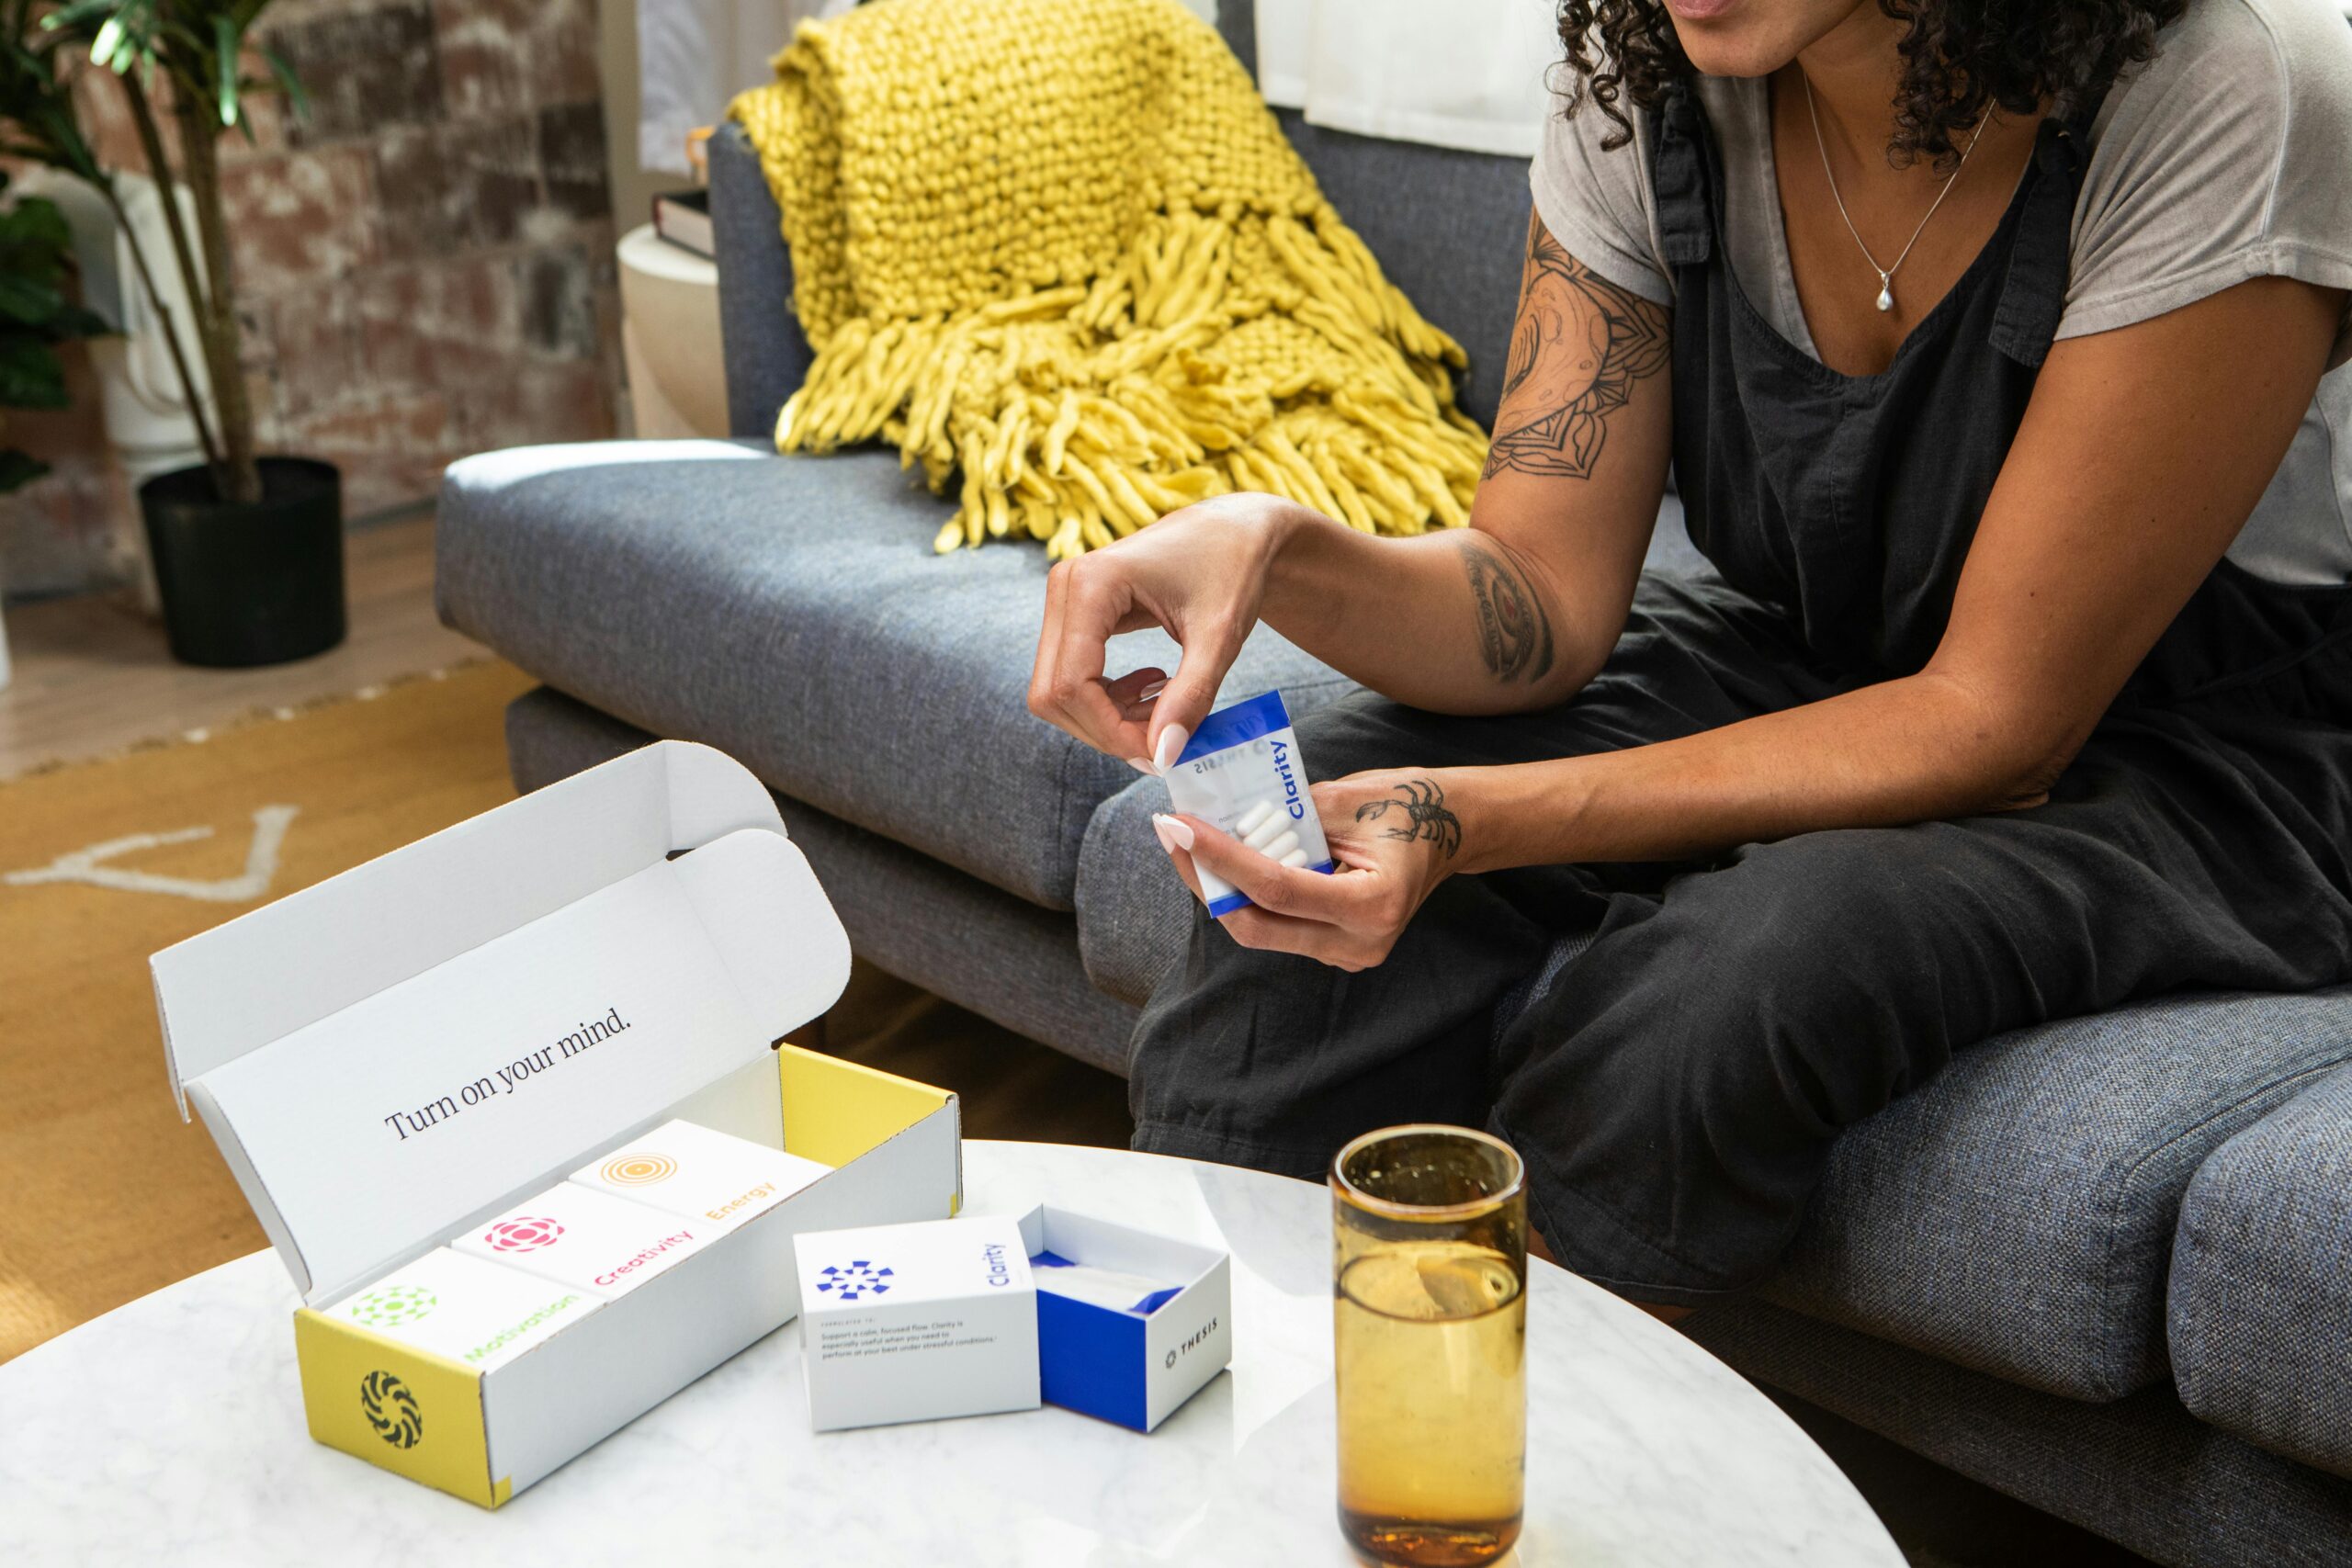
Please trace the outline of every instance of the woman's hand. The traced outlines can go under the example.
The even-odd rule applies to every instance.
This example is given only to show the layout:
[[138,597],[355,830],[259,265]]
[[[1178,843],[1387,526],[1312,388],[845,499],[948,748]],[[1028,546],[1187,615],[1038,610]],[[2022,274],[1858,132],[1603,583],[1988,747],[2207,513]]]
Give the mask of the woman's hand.
[[[1284,534],[1306,513],[1295,502],[1261,492],[1221,495],[1179,510],[1113,546],[1056,565],[1049,576],[1044,622],[1027,698],[1030,712],[1097,749],[1152,773],[1172,761],[1210,709],[1220,683],[1258,618],[1269,574]],[[1111,636],[1158,625],[1180,644],[1183,655],[1173,675],[1153,667],[1105,681],[1105,646]]]
[[1243,946],[1299,953],[1352,973],[1383,963],[1419,906],[1451,872],[1461,847],[1461,823],[1448,805],[1444,771],[1385,770],[1314,784],[1310,790],[1337,869],[1329,874],[1283,865],[1245,847],[1202,818],[1183,814],[1154,817],[1155,829],[1193,896],[1203,897],[1195,863],[1212,870],[1253,902],[1220,919],[1220,924]]

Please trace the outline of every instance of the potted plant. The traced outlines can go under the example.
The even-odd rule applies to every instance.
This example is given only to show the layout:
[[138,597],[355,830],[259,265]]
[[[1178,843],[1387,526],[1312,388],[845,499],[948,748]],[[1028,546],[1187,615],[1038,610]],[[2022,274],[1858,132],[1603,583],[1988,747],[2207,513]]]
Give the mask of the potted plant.
[[[21,101],[0,111],[31,145],[13,150],[71,169],[112,198],[111,186],[75,127],[52,52],[61,46],[81,47],[119,83],[150,173],[165,194],[184,185],[196,212],[193,237],[175,198],[162,202],[172,256],[192,315],[185,334],[155,291],[148,260],[132,246],[136,267],[164,327],[207,460],[141,484],[140,501],[173,654],[187,663],[215,666],[261,665],[306,657],[339,644],[345,629],[340,474],[329,463],[258,453],[254,414],[246,391],[220,175],[219,140],[232,129],[251,135],[245,104],[254,92],[282,92],[299,115],[304,108],[300,86],[280,58],[253,44],[249,34],[269,0],[73,0],[39,18],[44,43],[29,41],[32,0],[6,0],[17,56],[12,87]],[[168,154],[160,112],[170,117],[178,161]]]
[[[0,408],[53,409],[66,406],[67,393],[58,345],[71,339],[105,332],[107,324],[65,299],[63,288],[72,237],[66,220],[52,202],[28,197],[0,210]],[[16,489],[46,472],[46,466],[18,448],[0,448],[0,494]],[[8,662],[5,643],[0,643],[0,688],[8,684]],[[5,194],[9,176],[0,169],[0,194]]]

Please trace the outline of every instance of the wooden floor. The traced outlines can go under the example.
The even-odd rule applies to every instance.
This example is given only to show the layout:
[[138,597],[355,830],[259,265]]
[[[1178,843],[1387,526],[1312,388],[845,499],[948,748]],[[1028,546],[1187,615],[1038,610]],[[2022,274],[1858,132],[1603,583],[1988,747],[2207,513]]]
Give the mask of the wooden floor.
[[66,598],[7,609],[6,631],[14,664],[14,681],[0,694],[0,781],[55,763],[107,755],[153,740],[176,738],[258,711],[297,707],[483,657],[481,646],[438,625],[432,604],[433,523],[426,517],[373,526],[347,536],[350,634],[344,644],[323,655],[291,664],[248,671],[199,670],[172,661],[160,626],[115,595]]

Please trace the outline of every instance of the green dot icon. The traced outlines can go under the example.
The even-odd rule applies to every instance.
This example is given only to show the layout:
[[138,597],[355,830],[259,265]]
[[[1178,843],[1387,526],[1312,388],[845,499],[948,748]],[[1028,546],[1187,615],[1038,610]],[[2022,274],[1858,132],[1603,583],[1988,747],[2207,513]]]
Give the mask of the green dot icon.
[[350,1314],[354,1321],[365,1326],[389,1328],[413,1323],[429,1314],[438,1303],[434,1292],[422,1287],[395,1285],[364,1295],[354,1303]]

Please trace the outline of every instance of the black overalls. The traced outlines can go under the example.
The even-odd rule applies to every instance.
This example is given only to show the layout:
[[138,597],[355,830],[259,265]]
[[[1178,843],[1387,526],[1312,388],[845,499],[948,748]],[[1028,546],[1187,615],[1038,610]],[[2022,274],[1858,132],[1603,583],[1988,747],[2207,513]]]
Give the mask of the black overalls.
[[[1319,1177],[1339,1144],[1369,1126],[1427,1119],[1489,1125],[1526,1156],[1533,1221],[1566,1266],[1642,1299],[1690,1303],[1758,1281],[1789,1243],[1832,1138],[1993,1033],[2182,986],[2298,991],[2352,976],[2352,592],[2275,588],[2225,563],[2208,579],[2040,807],[1908,827],[1823,831],[1741,849],[1708,864],[1539,867],[1446,881],[1379,967],[1351,976],[1300,957],[1244,950],[1203,917],[1144,1012],[1130,1068],[1138,1147]],[[1670,739],[1919,670],[1940,638],[1963,559],[2060,319],[2084,148],[2080,128],[2044,123],[2033,160],[1994,238],[1879,376],[1844,377],[1788,343],[1749,305],[1726,261],[1719,156],[1695,97],[1678,92],[1657,119],[1651,168],[1666,257],[1674,270],[1674,458],[1692,538],[1719,576],[1644,580],[1624,635],[1600,678],[1558,709],[1496,719],[1431,716],[1361,693],[1301,722],[1301,750],[1312,773],[1522,761]]]

